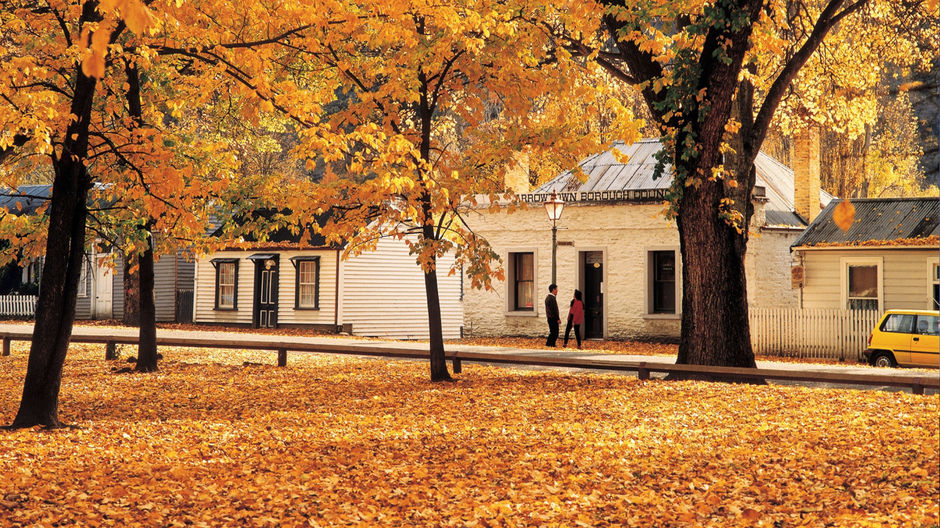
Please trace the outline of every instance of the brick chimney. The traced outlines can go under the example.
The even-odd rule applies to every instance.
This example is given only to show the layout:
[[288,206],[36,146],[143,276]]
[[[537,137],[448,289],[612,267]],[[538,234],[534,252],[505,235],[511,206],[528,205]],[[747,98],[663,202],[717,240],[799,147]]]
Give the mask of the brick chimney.
[[820,168],[819,131],[818,127],[813,126],[797,135],[794,139],[792,162],[794,174],[794,200],[795,212],[811,223],[820,214]]
[[529,176],[529,162],[528,155],[520,152],[515,152],[512,156],[505,173],[504,178],[504,185],[506,189],[511,190],[517,194],[527,193],[530,191]]

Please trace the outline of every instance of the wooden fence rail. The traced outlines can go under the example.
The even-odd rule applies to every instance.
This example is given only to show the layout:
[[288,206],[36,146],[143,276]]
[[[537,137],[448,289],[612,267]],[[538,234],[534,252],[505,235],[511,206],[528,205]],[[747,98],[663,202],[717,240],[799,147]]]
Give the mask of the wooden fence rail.
[[[444,355],[453,362],[454,373],[461,373],[463,361],[534,366],[545,366],[596,370],[636,372],[639,379],[649,379],[652,372],[706,377],[744,381],[769,380],[808,381],[852,385],[869,385],[910,388],[914,394],[924,394],[924,388],[940,389],[940,375],[925,376],[915,372],[908,374],[897,371],[891,374],[861,374],[803,370],[759,369],[689,365],[679,365],[667,363],[588,359],[584,358],[505,354],[462,350],[459,346],[450,348]],[[204,337],[175,337],[157,336],[157,346],[196,347],[276,351],[278,366],[287,366],[287,352],[324,353],[414,359],[428,359],[427,349],[398,346],[338,343],[332,344],[269,340],[238,340]],[[137,336],[86,336],[72,336],[72,342],[112,344],[137,344]],[[1,333],[3,356],[9,356],[11,341],[28,341],[32,337],[29,332]]]
[[31,317],[35,317],[36,305],[38,297],[34,295],[14,295],[0,295],[0,316]]
[[879,320],[881,313],[875,310],[802,309],[796,308],[755,308],[749,310],[751,338],[755,354],[784,357],[837,359],[855,361],[860,359],[871,331]]

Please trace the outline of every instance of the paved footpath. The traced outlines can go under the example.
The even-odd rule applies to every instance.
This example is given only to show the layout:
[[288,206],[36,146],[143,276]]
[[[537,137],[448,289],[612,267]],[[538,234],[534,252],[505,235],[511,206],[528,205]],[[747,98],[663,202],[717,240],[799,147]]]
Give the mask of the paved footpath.
[[[310,345],[354,345],[359,347],[394,348],[413,350],[424,348],[424,343],[412,341],[399,341],[323,335],[317,336],[304,336],[239,332],[167,329],[157,329],[158,337],[214,339],[230,341],[246,341],[264,343],[274,341],[285,343],[295,342]],[[518,357],[533,356],[564,357],[621,362],[646,362],[650,364],[673,364],[676,357],[664,355],[599,354],[570,349],[548,348],[536,349],[445,343],[445,349],[505,355]],[[757,361],[758,368],[814,372],[829,372],[849,374],[872,374],[887,375],[900,378],[923,377],[940,378],[940,370],[908,369],[894,368],[875,369],[859,364],[833,364]],[[137,337],[137,328],[105,326],[84,326],[76,325],[73,329],[73,336]],[[820,387],[847,387],[874,390],[906,391],[901,388],[798,381],[770,381],[775,384],[800,385]],[[0,332],[32,332],[32,323],[0,323]],[[544,369],[557,367],[522,367],[514,364],[513,368]],[[927,394],[935,394],[938,390],[927,388]],[[633,377],[637,374],[628,372],[622,374]],[[573,371],[583,370],[567,368],[562,370]]]

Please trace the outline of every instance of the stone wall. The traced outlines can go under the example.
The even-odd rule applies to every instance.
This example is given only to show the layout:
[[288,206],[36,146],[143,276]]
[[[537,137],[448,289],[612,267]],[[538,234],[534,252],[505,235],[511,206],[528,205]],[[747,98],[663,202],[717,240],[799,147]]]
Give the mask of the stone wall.
[[[678,257],[679,239],[674,222],[664,220],[662,204],[617,204],[603,205],[567,204],[558,226],[557,270],[558,300],[563,320],[574,289],[581,288],[580,252],[597,251],[603,252],[604,272],[604,311],[605,335],[609,338],[676,339],[680,331],[680,316],[676,314],[650,314],[649,269],[649,251],[675,250],[677,254],[677,309],[681,307],[681,264]],[[494,291],[466,290],[464,299],[465,333],[476,336],[537,336],[547,334],[543,303],[551,277],[551,224],[542,206],[531,206],[526,211],[491,213],[483,211],[469,215],[468,220],[475,231],[488,239],[508,270],[509,252],[533,252],[535,260],[535,310],[528,312],[511,310],[510,285],[505,282],[493,283]],[[753,236],[749,245],[748,272],[749,297],[757,305],[798,304],[798,290],[790,290],[789,274],[790,264],[789,245],[798,233],[772,231]]]

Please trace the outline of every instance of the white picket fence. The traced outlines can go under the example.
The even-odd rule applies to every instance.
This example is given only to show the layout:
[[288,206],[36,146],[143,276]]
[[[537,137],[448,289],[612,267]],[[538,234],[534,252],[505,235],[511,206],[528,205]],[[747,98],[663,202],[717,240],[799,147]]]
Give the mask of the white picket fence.
[[755,354],[770,356],[805,358],[824,358],[854,361],[860,359],[862,351],[866,348],[869,335],[882,314],[876,310],[802,309],[797,308],[783,309],[763,309],[751,308],[749,312],[751,339]]
[[35,317],[36,305],[38,297],[35,295],[0,295],[0,316]]

